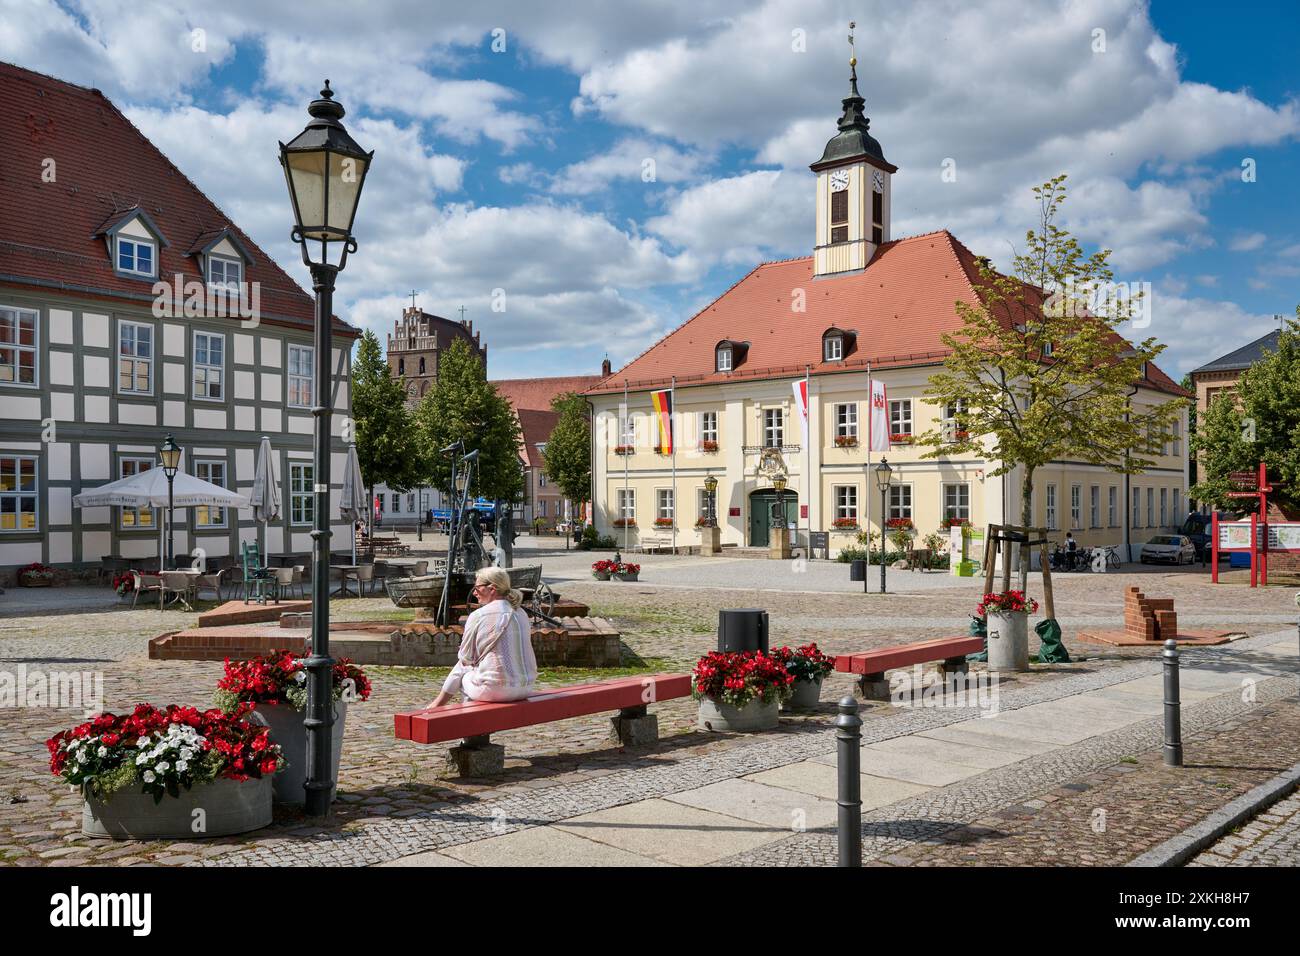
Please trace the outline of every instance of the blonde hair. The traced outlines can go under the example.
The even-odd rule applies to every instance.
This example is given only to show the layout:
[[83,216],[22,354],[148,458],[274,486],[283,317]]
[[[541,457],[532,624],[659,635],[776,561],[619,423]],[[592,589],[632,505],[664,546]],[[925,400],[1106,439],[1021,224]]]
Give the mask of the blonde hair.
[[495,567],[490,567],[477,570],[475,577],[476,584],[484,584],[491,585],[503,599],[507,601],[515,610],[521,606],[523,596],[519,590],[511,588],[509,574],[503,569]]

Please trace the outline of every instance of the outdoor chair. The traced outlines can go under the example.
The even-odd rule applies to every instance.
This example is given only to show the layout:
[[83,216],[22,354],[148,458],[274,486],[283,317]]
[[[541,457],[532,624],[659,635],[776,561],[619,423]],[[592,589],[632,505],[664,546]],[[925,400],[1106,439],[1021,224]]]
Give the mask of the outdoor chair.
[[185,606],[187,610],[193,610],[188,599],[194,596],[197,588],[195,577],[185,572],[179,571],[165,571],[160,575],[161,581],[161,587],[160,604],[165,605],[168,601],[169,596]]
[[357,582],[357,588],[358,596],[363,596],[366,592],[366,585],[370,584],[370,591],[373,595],[374,588],[375,572],[375,564],[362,564],[357,567],[356,571],[346,572],[346,577]]
[[160,593],[160,607],[162,598],[162,581],[158,575],[147,575],[135,570],[131,570],[135,589],[131,607],[135,607],[142,593],[156,591]]
[[411,575],[416,577],[426,575],[428,571],[429,562],[427,560],[417,561],[411,572]]
[[278,603],[277,583],[273,574],[262,562],[258,544],[246,542],[241,546],[244,593],[243,601],[246,605],[252,597],[260,604],[265,604],[268,597],[274,594],[274,601]]
[[102,556],[101,561],[101,566],[98,570],[97,577],[101,581],[106,577],[111,581],[120,574],[130,571],[130,566],[127,560],[119,556]]
[[292,593],[292,589],[298,584],[296,567],[288,566],[272,569],[275,580],[277,599]]
[[196,600],[201,590],[212,590],[215,594],[215,598],[219,603],[222,599],[221,587],[228,570],[227,568],[220,568],[213,573],[201,574],[195,578],[193,589]]

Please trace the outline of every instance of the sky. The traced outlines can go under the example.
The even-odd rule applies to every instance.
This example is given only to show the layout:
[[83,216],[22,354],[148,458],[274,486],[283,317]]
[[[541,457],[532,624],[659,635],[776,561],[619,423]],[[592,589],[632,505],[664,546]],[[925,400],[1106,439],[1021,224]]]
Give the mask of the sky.
[[1070,177],[1063,224],[1089,248],[1110,248],[1117,279],[1150,289],[1150,334],[1168,346],[1158,363],[1176,377],[1271,330],[1300,303],[1300,105],[1292,57],[1300,25],[1300,4],[1271,0],[1236,6],[1206,2],[1107,0],[587,0],[451,3],[422,0],[317,0],[308,6],[272,1],[0,0],[0,59],[102,90],[215,202],[306,287],[310,283],[288,236],[292,222],[276,149],[307,122],[306,106],[328,76],[353,137],[376,152],[355,223],[359,247],[337,283],[337,314],[384,337],[411,297],[429,313],[472,319],[488,347],[490,378],[597,373],[606,354],[617,369],[719,296],[761,261],[811,254],[814,221],[813,163],[832,134],[847,90],[848,23],[855,20],[859,81],[873,132],[893,165],[893,237],[945,229],[1004,269],[1035,218],[1030,187],[1062,172]]

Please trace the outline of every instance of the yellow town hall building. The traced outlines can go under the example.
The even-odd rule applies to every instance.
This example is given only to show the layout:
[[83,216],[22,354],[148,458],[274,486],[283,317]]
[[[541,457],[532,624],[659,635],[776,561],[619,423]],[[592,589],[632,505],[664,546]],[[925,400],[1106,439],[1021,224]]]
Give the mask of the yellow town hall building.
[[[809,532],[828,532],[830,554],[855,543],[858,529],[881,529],[881,497],[868,464],[869,378],[885,383],[889,449],[870,453],[873,469],[884,455],[893,471],[885,519],[910,518],[919,537],[938,529],[945,518],[966,518],[976,527],[992,522],[1020,523],[1019,471],[994,478],[998,463],[965,453],[926,460],[911,440],[952,414],[923,401],[928,379],[948,353],[939,336],[962,326],[953,303],[977,301],[978,259],[946,230],[895,240],[889,232],[893,166],[869,131],[854,74],[837,133],[811,168],[816,175],[813,204],[816,242],[811,256],[759,265],[708,307],[586,393],[593,406],[593,518],[599,531],[633,547],[649,538],[683,549],[701,544],[695,522],[709,510],[705,479],[717,479],[716,514],[722,546],[765,547],[782,508],[794,542],[806,546]],[[1128,545],[1131,558],[1152,534],[1181,525],[1187,498],[1186,412],[1154,466],[1141,475],[1124,476],[1084,462],[1059,461],[1035,471],[1035,524],[1073,535],[1083,545]],[[1150,362],[1132,400],[1136,410],[1187,394]],[[671,388],[674,440],[671,454],[662,454],[652,394]],[[807,381],[807,442],[797,385]]]

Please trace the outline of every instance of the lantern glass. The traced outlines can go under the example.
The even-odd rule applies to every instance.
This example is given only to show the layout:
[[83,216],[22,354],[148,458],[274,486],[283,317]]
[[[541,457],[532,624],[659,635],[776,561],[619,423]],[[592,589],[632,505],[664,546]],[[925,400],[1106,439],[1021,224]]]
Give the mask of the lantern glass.
[[298,223],[305,238],[328,241],[344,239],[351,231],[362,184],[368,163],[365,157],[349,156],[328,150],[286,151],[286,168]]
[[712,494],[716,489],[718,485],[718,481],[716,477],[710,475],[705,479],[704,484],[706,491]]
[[888,464],[886,460],[882,459],[880,464],[876,467],[876,478],[878,489],[885,492],[889,488],[892,474],[892,468]]
[[787,486],[787,479],[784,477],[778,477],[773,480],[773,486],[778,493],[783,493]]
[[168,434],[159,449],[159,454],[164,472],[171,477],[177,471],[182,453],[182,448],[175,443],[172,435]]

